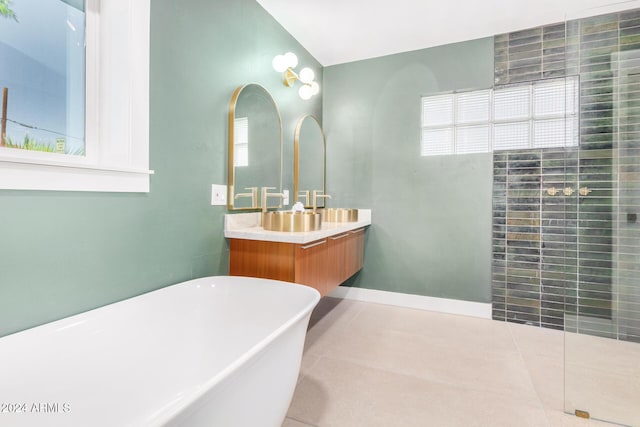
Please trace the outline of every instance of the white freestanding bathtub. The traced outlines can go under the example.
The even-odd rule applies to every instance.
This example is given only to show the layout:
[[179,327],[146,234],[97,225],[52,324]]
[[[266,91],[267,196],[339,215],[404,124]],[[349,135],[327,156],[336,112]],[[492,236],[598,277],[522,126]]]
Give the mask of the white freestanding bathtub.
[[272,280],[238,277],[208,277],[178,284],[64,319],[0,338],[0,426],[126,427],[136,426],[280,427],[292,397],[299,371],[304,340],[311,311],[319,300],[319,293],[312,288]]

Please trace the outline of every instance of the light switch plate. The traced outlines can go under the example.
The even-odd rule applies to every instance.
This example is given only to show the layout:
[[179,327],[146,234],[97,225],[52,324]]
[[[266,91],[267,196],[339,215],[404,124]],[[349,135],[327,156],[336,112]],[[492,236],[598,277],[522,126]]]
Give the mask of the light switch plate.
[[283,196],[284,194],[283,201],[283,206],[288,206],[289,204],[289,190],[285,189],[284,191],[283,189]]
[[222,185],[212,184],[211,201],[211,205],[227,205],[227,185]]

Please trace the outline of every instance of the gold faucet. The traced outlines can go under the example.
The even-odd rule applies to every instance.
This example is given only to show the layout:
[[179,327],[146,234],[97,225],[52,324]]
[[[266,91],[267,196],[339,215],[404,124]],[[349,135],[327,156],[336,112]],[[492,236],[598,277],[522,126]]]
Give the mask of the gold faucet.
[[267,191],[275,189],[275,187],[262,187],[261,192],[261,197],[262,211],[263,213],[267,212],[268,206],[267,208],[268,203],[267,202],[269,197],[279,197],[282,201],[284,198],[284,194],[282,193],[270,193]]
[[258,204],[257,199],[257,193],[258,187],[248,187],[244,189],[246,190],[250,190],[250,192],[246,193],[239,193],[235,195],[234,200],[240,198],[250,197],[252,202],[251,205],[252,208],[257,208]]
[[310,199],[310,192],[309,190],[305,190],[303,191],[299,191],[298,199],[302,197],[306,198],[305,199],[305,201],[304,205],[309,205]]
[[313,190],[313,195],[312,204],[313,212],[315,213],[317,209],[317,198],[327,198],[331,199],[331,196],[327,194],[317,194],[323,192],[320,190]]

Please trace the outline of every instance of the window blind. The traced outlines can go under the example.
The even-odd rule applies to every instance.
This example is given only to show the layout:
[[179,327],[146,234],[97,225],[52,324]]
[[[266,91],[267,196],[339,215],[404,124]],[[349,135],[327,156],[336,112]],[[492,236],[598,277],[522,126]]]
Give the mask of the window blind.
[[450,154],[465,154],[501,150],[577,146],[579,142],[579,120],[578,110],[579,82],[577,76],[567,78],[544,80],[529,83],[484,90],[430,96],[422,98],[422,131],[421,152],[423,156]]
[[489,152],[490,136],[489,127],[488,123],[483,125],[471,126],[461,126],[456,128],[455,149],[455,154],[463,154]]
[[519,85],[494,90],[494,104],[493,108],[495,121],[520,120],[529,119],[530,115],[530,111],[531,89],[529,85],[523,86]]
[[423,98],[423,126],[434,127],[434,126],[453,125],[453,113],[454,109],[453,107],[454,97],[452,93],[451,95],[438,95]]
[[432,129],[423,129],[422,139],[421,154],[424,156],[428,156],[450,154],[452,153],[453,141],[453,127],[448,128]]
[[480,123],[487,123],[490,118],[490,100],[491,90],[482,90],[478,91],[474,91],[456,94],[456,113],[455,120],[456,124]]
[[525,149],[530,147],[530,127],[528,121],[520,121],[522,122],[506,123],[498,123],[493,125],[493,149],[496,150]]
[[234,166],[238,166],[240,167],[249,165],[249,128],[248,117],[240,117],[235,119],[234,126]]

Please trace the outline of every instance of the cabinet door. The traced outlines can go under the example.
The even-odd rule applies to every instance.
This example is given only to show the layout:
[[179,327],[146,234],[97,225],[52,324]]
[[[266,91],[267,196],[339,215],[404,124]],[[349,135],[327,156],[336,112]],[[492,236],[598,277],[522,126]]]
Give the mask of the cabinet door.
[[364,256],[364,228],[355,230],[351,231],[350,230],[348,239],[346,239],[346,247],[345,272],[346,276],[344,280],[348,279],[362,268]]
[[287,243],[238,239],[230,239],[230,263],[229,274],[233,276],[248,276],[294,282],[294,245]]
[[295,261],[295,283],[303,284],[314,288],[318,290],[322,296],[327,295],[327,253],[328,243],[327,239],[296,246]]
[[342,283],[349,277],[347,269],[347,265],[346,261],[348,256],[348,241],[350,237],[349,231],[338,235],[329,237],[328,257],[327,292],[331,292],[336,287]]

